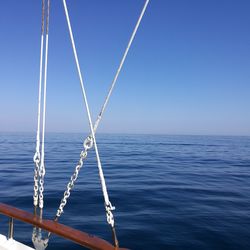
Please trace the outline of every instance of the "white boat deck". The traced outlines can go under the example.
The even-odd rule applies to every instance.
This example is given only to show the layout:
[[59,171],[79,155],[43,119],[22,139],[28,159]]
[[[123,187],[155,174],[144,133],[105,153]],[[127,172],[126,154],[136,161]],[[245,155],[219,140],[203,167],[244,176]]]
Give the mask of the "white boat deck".
[[6,236],[0,234],[0,250],[34,250],[34,248],[32,248],[12,239],[7,239]]

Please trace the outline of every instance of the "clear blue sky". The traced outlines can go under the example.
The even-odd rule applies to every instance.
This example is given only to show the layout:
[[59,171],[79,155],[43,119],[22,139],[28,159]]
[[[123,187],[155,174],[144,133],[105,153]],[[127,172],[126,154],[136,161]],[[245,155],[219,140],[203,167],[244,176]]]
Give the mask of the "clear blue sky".
[[[117,83],[115,90],[100,126],[99,132],[149,133],[180,134],[205,134],[250,135],[250,1],[246,0],[177,0],[173,1],[163,0],[151,0],[147,11]],[[0,131],[36,131],[36,125],[39,67],[41,8],[41,0],[9,0],[1,2],[0,28],[1,32],[0,49]],[[68,6],[91,110],[94,120],[103,101],[134,26],[143,5],[143,0],[106,1],[96,0],[68,0]],[[88,131],[87,117],[83,104],[78,78],[61,0],[52,0],[51,12],[48,74],[47,131],[82,132]]]

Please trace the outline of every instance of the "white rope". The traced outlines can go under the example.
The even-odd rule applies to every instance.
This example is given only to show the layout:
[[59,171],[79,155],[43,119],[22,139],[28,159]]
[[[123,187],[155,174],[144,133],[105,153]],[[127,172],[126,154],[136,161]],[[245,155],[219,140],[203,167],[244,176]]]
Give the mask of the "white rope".
[[[90,128],[93,140],[98,166],[100,179],[101,181],[102,190],[106,206],[110,206],[112,207],[110,202],[109,199],[107,189],[103,172],[100,158],[97,145],[94,131],[90,112],[86,94],[83,82],[83,80],[81,72],[78,58],[77,54],[73,35],[70,21],[67,7],[66,2],[66,0],[63,0],[64,8],[68,26],[69,31],[73,50],[76,64],[82,92],[84,100],[88,118]],[[112,225],[114,224],[113,220],[112,222],[111,220]]]
[[40,209],[42,209],[44,205],[43,197],[44,185],[45,168],[44,157],[45,154],[44,149],[45,135],[46,115],[46,109],[47,89],[47,75],[48,55],[48,42],[49,36],[48,32],[49,22],[49,10],[50,0],[48,0],[48,5],[47,7],[48,11],[47,15],[46,36],[45,55],[44,75],[44,81],[43,100],[43,113],[42,128],[42,132],[41,151],[41,161],[39,174],[40,176],[39,185],[40,183],[39,192],[40,190],[39,199],[39,205]]
[[45,168],[44,157],[45,153],[44,151],[45,145],[44,147],[45,135],[45,129],[46,111],[46,100],[47,82],[47,63],[48,45],[48,36],[46,33],[46,38],[45,61],[45,65],[44,84],[44,91],[43,110],[43,114],[42,129],[42,133],[41,152],[41,156],[40,173],[40,177],[43,177],[41,178],[40,179],[40,186],[39,191],[40,189],[39,202],[39,207],[42,208],[43,208],[43,193],[44,189],[42,179],[44,178],[45,172]]
[[42,32],[41,38],[41,42],[40,59],[40,64],[39,81],[39,92],[38,109],[38,115],[37,126],[36,143],[36,152],[40,152],[40,132],[41,110],[41,103],[42,85],[42,73],[43,55],[43,50],[44,44],[43,46],[44,40],[44,36]]
[[128,44],[122,58],[113,80],[110,88],[106,97],[103,105],[96,121],[94,127],[94,132],[96,132],[98,126],[104,112],[104,110],[105,110],[111,95],[117,80],[124,63],[130,48],[136,34],[140,24],[145,12],[149,2],[149,0],[146,0],[143,8],[137,22],[135,27],[131,36]]

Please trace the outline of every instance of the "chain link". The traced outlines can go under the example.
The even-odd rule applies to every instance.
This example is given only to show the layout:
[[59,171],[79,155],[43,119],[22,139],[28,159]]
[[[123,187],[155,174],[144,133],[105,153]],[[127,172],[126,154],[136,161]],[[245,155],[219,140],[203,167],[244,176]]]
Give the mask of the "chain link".
[[[80,154],[80,158],[78,163],[75,168],[75,170],[71,177],[66,189],[64,193],[64,195],[62,199],[56,214],[56,221],[60,217],[66,204],[67,204],[67,199],[70,197],[71,191],[72,190],[77,179],[81,168],[82,168],[84,160],[87,158],[88,150],[92,148],[93,146],[93,139],[91,135],[85,139],[85,140],[83,144],[84,150],[82,150]],[[114,208],[116,207],[112,206],[110,200],[108,204],[105,203],[105,205],[107,220],[108,224],[110,224],[113,228],[114,226],[114,217],[112,211],[116,209]]]
[[34,189],[33,200],[34,206],[37,206],[38,204],[38,191],[39,187],[38,184],[39,180],[38,176],[40,160],[40,153],[37,151],[34,155],[33,160],[35,164],[34,173]]
[[109,204],[105,204],[106,213],[107,219],[108,224],[112,226],[113,229],[114,226],[114,217],[112,211],[116,209],[115,208],[114,205],[113,207],[110,201]]
[[41,162],[39,172],[39,207],[42,208],[43,208],[44,203],[43,199],[44,183],[45,169],[44,162]]
[[67,203],[67,199],[70,197],[71,191],[72,190],[77,179],[81,168],[82,168],[84,160],[87,158],[88,150],[92,148],[93,146],[93,140],[92,136],[88,136],[85,140],[83,144],[84,150],[82,150],[80,154],[80,158],[75,168],[74,172],[71,177],[66,189],[64,193],[64,195],[62,199],[56,214],[56,219],[58,219],[61,215],[65,206]]

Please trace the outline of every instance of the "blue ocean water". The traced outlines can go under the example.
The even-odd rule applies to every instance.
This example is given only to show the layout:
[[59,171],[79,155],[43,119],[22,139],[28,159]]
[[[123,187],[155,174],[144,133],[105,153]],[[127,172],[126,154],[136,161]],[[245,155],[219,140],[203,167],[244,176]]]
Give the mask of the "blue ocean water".
[[[121,246],[136,250],[199,249],[250,249],[250,137],[185,136],[141,135],[115,135],[103,134],[97,136],[102,161],[111,202],[116,206],[115,217],[118,236]],[[35,147],[35,135],[26,133],[0,133],[0,202],[7,203],[32,212],[33,178],[33,164],[32,160]],[[102,195],[94,151],[92,150],[89,154],[60,222],[111,241],[111,233],[106,221]],[[51,134],[46,135],[45,215],[46,218],[53,218],[67,183],[79,158],[84,135],[76,134]],[[32,227],[16,221],[15,232],[15,238],[31,246],[31,239]],[[52,236],[48,250],[65,249],[79,250],[83,248],[59,237]],[[4,216],[0,216],[0,233],[7,234],[7,220]]]

